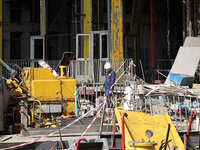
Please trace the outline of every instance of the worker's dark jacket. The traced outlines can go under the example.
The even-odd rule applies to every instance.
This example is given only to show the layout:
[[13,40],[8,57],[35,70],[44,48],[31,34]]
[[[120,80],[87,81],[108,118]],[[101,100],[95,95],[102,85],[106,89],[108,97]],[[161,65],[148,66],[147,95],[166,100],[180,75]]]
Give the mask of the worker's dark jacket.
[[[110,97],[111,97],[111,94],[108,92],[111,91],[110,87],[115,83],[116,75],[116,74],[112,69],[108,72],[107,72],[105,81],[103,85],[105,88],[105,96]],[[114,87],[114,85],[112,88],[113,91]]]

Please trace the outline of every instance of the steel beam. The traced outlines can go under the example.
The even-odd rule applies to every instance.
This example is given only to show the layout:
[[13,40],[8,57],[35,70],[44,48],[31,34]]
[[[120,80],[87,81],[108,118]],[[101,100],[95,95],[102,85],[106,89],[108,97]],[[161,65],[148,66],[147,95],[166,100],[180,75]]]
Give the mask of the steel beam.
[[122,59],[123,57],[123,20],[123,9],[122,0],[111,0],[111,53],[110,58],[113,59],[118,58]]
[[40,29],[41,35],[45,35],[46,33],[46,13],[45,4],[45,0],[40,0]]
[[[85,16],[83,20],[84,24],[84,34],[90,34],[91,32],[92,27],[91,24],[91,19],[92,15],[91,15],[92,13],[91,8],[92,10],[91,5],[92,7],[91,2],[92,4],[91,0],[84,0],[84,12]],[[89,49],[90,45],[88,44],[90,39],[88,36],[84,36],[84,58],[89,58]]]

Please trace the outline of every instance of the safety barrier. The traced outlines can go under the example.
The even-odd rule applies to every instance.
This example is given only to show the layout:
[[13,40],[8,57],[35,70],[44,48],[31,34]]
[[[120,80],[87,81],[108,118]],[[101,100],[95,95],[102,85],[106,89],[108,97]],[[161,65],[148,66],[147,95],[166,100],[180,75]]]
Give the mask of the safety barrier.
[[[92,125],[100,113],[100,112],[106,103],[105,102],[94,118],[90,123],[82,134],[79,138],[79,139],[83,137],[84,135]],[[78,140],[70,146],[67,150],[70,150],[78,141]]]
[[[59,130],[56,130],[56,131],[49,134],[41,137],[41,138],[36,139],[32,141],[17,145],[5,148],[0,149],[1,150],[6,150],[20,147],[34,143],[46,138],[53,135],[54,134],[59,132]],[[101,104],[97,106],[93,109],[89,111],[72,122],[66,126],[60,129],[60,131],[61,131],[66,128],[70,126],[75,123],[89,114],[94,111],[102,105],[104,106],[106,104],[102,103]],[[99,114],[100,110],[99,112],[97,114]],[[91,126],[90,124],[89,128]],[[99,115],[95,115],[97,116]],[[102,107],[101,108],[102,110]]]

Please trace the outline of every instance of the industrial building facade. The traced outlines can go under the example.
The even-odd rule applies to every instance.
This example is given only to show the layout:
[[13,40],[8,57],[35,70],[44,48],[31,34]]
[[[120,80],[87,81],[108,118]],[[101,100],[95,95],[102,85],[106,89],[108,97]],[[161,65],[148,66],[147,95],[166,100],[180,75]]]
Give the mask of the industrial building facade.
[[[199,36],[199,26],[200,2],[197,0],[126,0],[61,0],[57,1],[53,0],[1,0],[1,36],[2,40],[1,51],[3,60],[34,59],[56,60],[60,59],[64,51],[72,52],[76,52],[76,34],[90,34],[97,31],[108,31],[106,35],[102,35],[100,44],[100,34],[94,34],[93,39],[92,51],[93,59],[97,59],[106,57],[113,58],[132,58],[137,64],[141,61],[146,72],[156,65],[156,60],[161,59],[174,59],[180,46],[182,46],[186,36]],[[88,37],[81,35],[78,45],[80,53],[80,57],[87,58],[89,54]],[[100,46],[102,50],[100,53]]]

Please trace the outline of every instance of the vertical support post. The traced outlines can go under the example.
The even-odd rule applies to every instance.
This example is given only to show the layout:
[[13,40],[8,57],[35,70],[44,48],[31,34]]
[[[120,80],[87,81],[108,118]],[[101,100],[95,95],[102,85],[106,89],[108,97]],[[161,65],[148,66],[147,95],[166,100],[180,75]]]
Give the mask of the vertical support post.
[[[91,16],[92,18],[91,12],[92,14],[91,9],[92,9],[91,5],[92,7],[91,2],[92,4],[91,0],[84,0],[84,14],[86,15],[83,20],[84,22],[84,34],[90,34],[91,32],[91,27],[92,29],[91,24]],[[90,41],[90,37],[86,36],[84,36],[84,58],[89,58],[89,52],[90,54],[89,50],[90,44],[88,44]]]
[[28,101],[26,99],[22,99],[20,103],[20,107],[21,117],[21,132],[20,130],[21,135],[26,136],[28,135],[27,131],[28,123],[28,115],[27,117],[28,113]]
[[[46,7],[45,0],[40,0],[40,34],[41,36],[45,36],[46,34]],[[43,40],[43,60],[45,60],[45,37]]]
[[64,150],[64,147],[61,134],[60,129],[58,129],[59,133],[60,140],[62,148],[62,150]]
[[[111,51],[110,58],[113,59],[120,58],[118,59],[123,59],[123,9],[122,0],[111,0]],[[117,68],[119,67],[117,66],[116,66]]]
[[107,56],[109,59],[109,63],[110,61],[110,57],[111,47],[111,43],[110,45],[111,41],[111,22],[110,7],[110,0],[107,0],[107,10],[108,24],[108,29],[107,44]]
[[188,0],[189,6],[189,36],[192,37],[194,36],[194,7],[193,0]]
[[123,9],[122,0],[111,0],[111,55],[111,59],[115,58],[119,58],[123,59],[123,20]]
[[39,34],[44,35],[46,34],[46,13],[45,4],[45,0],[40,0],[40,31],[41,33]]
[[150,108],[150,115],[153,115],[152,108],[152,101],[151,96],[149,96]]
[[186,143],[186,134],[184,132],[184,148],[186,149],[187,148]]
[[199,144],[199,148],[200,146],[200,132],[198,132],[199,134],[199,142],[198,140]]
[[183,30],[183,44],[187,35],[186,24],[186,3],[187,2],[183,1],[182,6],[182,20],[183,26],[182,24]]
[[75,86],[75,115],[77,116],[78,115],[77,110],[77,86]]
[[[114,148],[115,138],[115,129],[116,131],[115,122],[115,113],[112,115],[114,116],[113,121],[113,133],[111,141],[112,143],[111,148]],[[117,106],[116,105],[116,107],[117,107]]]
[[151,0],[151,53],[152,63],[152,67],[154,67],[154,48],[153,41],[154,43],[153,38],[153,12],[152,1],[154,0]]
[[[0,131],[3,131],[5,129],[4,126],[4,119],[3,115],[4,107],[3,109],[4,105],[3,104],[4,100],[3,102],[4,98],[2,90],[3,92],[3,88],[1,88],[0,95],[0,111],[1,109],[0,118]],[[2,78],[0,73],[0,81],[2,85],[3,83]]]
[[100,126],[99,133],[99,139],[101,136],[102,131],[103,127],[103,122],[104,118],[105,110],[106,105],[104,105],[103,109],[103,113],[102,114]]
[[[3,14],[2,16],[3,11],[2,8],[2,2],[3,4],[2,0],[0,0],[0,12],[1,10],[0,15],[0,59],[2,59],[2,51],[3,45],[2,38],[2,34],[3,22],[3,18],[2,20],[3,16],[2,18]],[[0,65],[0,74],[1,72],[1,68],[2,68]]]
[[153,42],[154,44],[153,36],[154,38],[153,33],[153,10],[152,1],[154,0],[151,0],[150,6],[151,8],[151,52],[152,66],[152,83],[154,80],[154,69],[153,71],[154,65],[154,47]]
[[[111,30],[110,35],[111,39],[110,43],[111,43],[110,61],[112,65],[115,64],[115,68],[112,69],[118,68],[121,64],[121,61],[115,61],[118,60],[123,59],[123,5],[122,0],[111,0]],[[118,72],[116,76],[118,78],[120,74]]]
[[[136,36],[133,37],[134,49],[134,61],[136,65],[137,63],[137,52],[136,48],[137,50],[136,43]],[[135,73],[136,75],[136,72]]]

